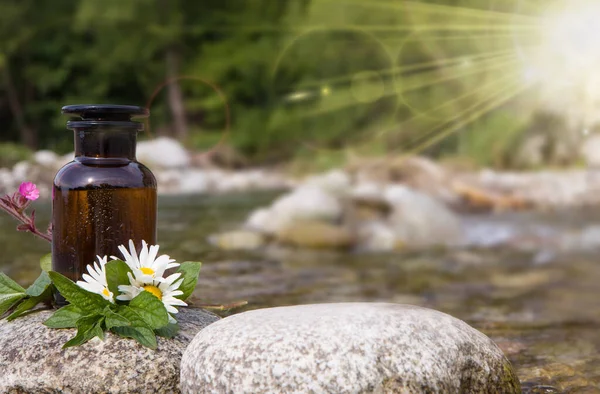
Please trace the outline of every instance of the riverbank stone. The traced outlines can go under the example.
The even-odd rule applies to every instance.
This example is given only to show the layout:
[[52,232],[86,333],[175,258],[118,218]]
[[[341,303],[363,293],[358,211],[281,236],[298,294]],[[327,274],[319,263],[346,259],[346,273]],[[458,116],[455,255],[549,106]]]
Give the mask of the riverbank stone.
[[284,307],[255,310],[228,317],[207,327],[196,336],[183,355],[181,367],[181,388],[183,393],[270,393],[274,392],[297,393],[422,393],[520,393],[520,384],[511,366],[499,348],[488,338],[462,321],[440,312],[410,305],[379,303],[341,303]]
[[218,320],[218,316],[200,309],[188,308],[180,308],[177,318],[181,328],[177,336],[172,339],[158,338],[158,348],[154,350],[143,347],[133,340],[120,338],[107,332],[104,342],[97,337],[82,346],[62,349],[62,345],[76,334],[74,329],[51,329],[41,324],[52,315],[50,311],[37,312],[10,322],[0,320],[0,392],[5,393],[160,393],[179,393],[179,366],[184,349],[201,329]]

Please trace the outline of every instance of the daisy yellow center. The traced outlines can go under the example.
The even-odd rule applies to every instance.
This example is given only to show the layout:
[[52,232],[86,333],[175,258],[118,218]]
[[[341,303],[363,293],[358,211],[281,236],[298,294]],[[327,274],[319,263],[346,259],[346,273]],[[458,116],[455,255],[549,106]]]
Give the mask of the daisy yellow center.
[[146,285],[148,286],[144,286],[144,290],[149,292],[155,296],[160,300],[162,300],[162,293],[160,289],[158,287],[150,285]]
[[105,287],[102,291],[102,294],[107,297],[110,297],[110,293],[108,289],[106,288]]
[[139,269],[143,274],[148,275],[154,275],[155,271],[152,269],[147,267],[143,267]]

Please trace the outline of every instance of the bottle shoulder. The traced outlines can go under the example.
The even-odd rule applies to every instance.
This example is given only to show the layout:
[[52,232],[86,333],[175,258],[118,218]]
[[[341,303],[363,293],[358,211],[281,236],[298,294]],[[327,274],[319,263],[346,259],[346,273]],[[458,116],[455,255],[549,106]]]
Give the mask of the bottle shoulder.
[[70,189],[84,189],[100,187],[111,187],[152,188],[156,189],[157,185],[156,179],[150,170],[142,164],[136,161],[130,161],[126,163],[112,164],[101,163],[97,161],[85,162],[74,160],[63,167],[58,171],[54,179],[54,186],[59,188]]

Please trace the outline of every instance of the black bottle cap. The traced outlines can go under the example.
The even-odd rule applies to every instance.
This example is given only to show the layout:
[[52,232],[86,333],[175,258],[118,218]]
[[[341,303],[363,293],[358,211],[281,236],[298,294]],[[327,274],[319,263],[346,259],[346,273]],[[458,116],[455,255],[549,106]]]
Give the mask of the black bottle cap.
[[81,104],[77,105],[70,105],[62,107],[62,114],[78,116],[81,120],[72,120],[67,123],[67,129],[94,128],[102,128],[109,127],[130,128],[135,129],[139,131],[143,129],[143,124],[138,122],[131,121],[132,118],[141,118],[149,116],[149,110],[143,107],[124,105],[100,104]]

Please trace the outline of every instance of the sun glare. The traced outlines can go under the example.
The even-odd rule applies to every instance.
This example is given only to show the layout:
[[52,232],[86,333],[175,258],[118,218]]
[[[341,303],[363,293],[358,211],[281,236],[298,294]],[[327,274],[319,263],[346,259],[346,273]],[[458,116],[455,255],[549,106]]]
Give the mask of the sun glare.
[[600,121],[600,36],[600,3],[596,0],[571,0],[550,6],[542,16],[539,33],[539,44],[528,57],[525,73],[529,76],[534,75],[539,81],[541,97],[550,108],[566,115],[574,126],[590,126]]
[[[320,4],[341,4],[357,12],[370,11],[380,23],[341,25],[330,28],[309,25],[301,34],[294,34],[279,60],[295,62],[309,50],[321,53],[315,62],[303,65],[314,74],[296,85],[284,86],[286,109],[292,111],[282,122],[301,122],[305,128],[313,118],[319,122],[325,117],[335,118],[347,111],[365,114],[365,132],[359,141],[394,141],[402,152],[417,153],[453,134],[469,129],[485,129],[485,121],[494,111],[511,109],[515,118],[531,118],[541,113],[553,113],[566,121],[567,133],[593,130],[600,125],[600,0],[534,0],[472,1],[470,6],[440,4],[425,0],[375,0],[368,2],[341,0],[323,0]],[[345,70],[343,74],[327,73],[337,69]],[[375,117],[377,122],[369,123]]]
[[565,4],[557,10],[552,10],[550,14],[545,17],[543,33],[547,39],[545,46],[557,56],[556,60],[560,60],[568,67],[577,69],[581,67],[588,68],[592,67],[597,68],[600,63],[600,46],[598,42],[600,35],[600,2],[593,0],[579,2],[570,0],[568,4]]

